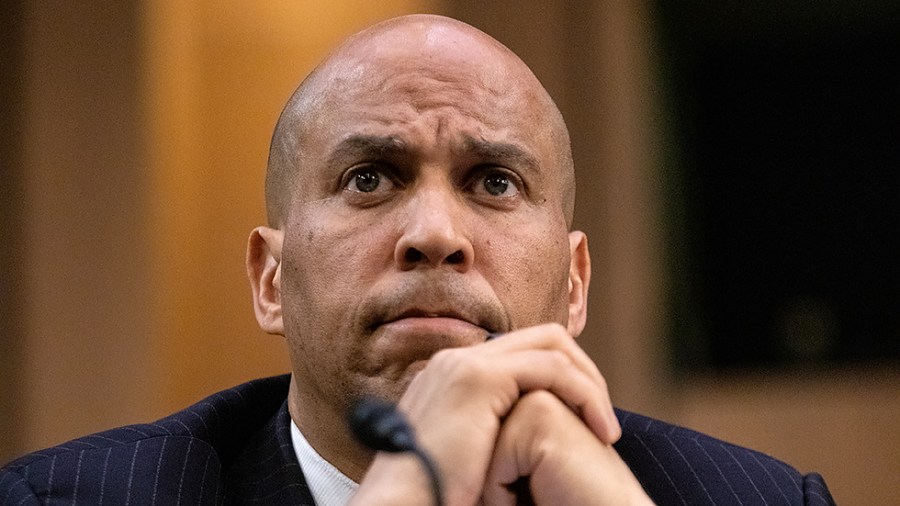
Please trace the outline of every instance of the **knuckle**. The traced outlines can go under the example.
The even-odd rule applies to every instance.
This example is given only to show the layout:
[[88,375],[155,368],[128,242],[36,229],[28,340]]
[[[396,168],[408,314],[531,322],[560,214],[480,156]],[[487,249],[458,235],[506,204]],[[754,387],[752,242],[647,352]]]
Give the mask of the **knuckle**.
[[556,322],[552,322],[544,325],[547,335],[558,339],[563,338],[568,338],[569,334],[564,326]]
[[574,340],[565,327],[558,323],[549,323],[541,326],[541,332],[543,337],[551,347],[562,349],[568,349],[574,345]]
[[555,362],[556,367],[563,368],[567,368],[573,365],[574,361],[572,359],[568,354],[563,351],[559,350],[553,350],[549,351],[551,359]]
[[514,413],[517,417],[527,419],[531,424],[543,423],[547,423],[555,419],[560,413],[569,408],[554,394],[545,390],[538,390],[527,393],[519,399],[515,406]]
[[605,392],[608,388],[607,382],[605,378],[602,374],[598,374],[597,379],[597,383],[600,388]]
[[551,322],[550,325],[553,330],[557,333],[563,335],[568,335],[566,328],[561,324],[557,322]]
[[480,382],[489,376],[490,370],[479,358],[463,348],[450,348],[441,350],[433,355],[430,362],[448,381]]
[[433,354],[429,362],[437,366],[445,366],[450,363],[454,360],[454,349],[441,349]]
[[549,410],[560,404],[559,399],[553,394],[545,390],[536,390],[526,394],[521,398],[519,402],[522,406],[543,411]]

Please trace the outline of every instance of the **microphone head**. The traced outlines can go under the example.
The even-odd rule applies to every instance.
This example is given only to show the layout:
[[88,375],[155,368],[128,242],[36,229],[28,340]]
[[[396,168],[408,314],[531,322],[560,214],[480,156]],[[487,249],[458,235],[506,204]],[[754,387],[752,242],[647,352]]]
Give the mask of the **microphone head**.
[[372,449],[380,451],[395,452],[411,451],[415,449],[415,440],[412,428],[394,405],[373,397],[363,397],[354,404],[348,414],[348,423],[352,432],[359,442]]

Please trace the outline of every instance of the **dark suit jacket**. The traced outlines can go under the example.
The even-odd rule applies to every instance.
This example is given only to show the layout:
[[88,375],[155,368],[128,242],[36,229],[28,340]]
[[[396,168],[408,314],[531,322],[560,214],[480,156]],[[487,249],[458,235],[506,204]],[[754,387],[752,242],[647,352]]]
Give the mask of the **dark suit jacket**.
[[[253,503],[315,505],[292,448],[286,399],[289,375],[253,381],[214,395],[178,413],[151,424],[129,426],[98,433],[22,457],[0,470],[0,505],[60,504],[145,504],[176,505]],[[834,504],[822,478],[816,474],[802,475],[790,466],[765,455],[725,443],[702,434],[631,413],[617,411],[624,430],[616,448],[653,499],[660,505],[785,504]]]

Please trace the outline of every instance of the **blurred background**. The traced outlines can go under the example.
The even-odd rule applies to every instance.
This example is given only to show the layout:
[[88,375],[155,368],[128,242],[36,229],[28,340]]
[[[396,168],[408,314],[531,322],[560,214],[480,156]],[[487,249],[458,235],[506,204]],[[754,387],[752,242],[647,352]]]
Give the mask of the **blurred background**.
[[892,1],[787,2],[587,0],[506,1],[396,0],[376,2],[118,0],[71,1],[7,0],[0,6],[0,96],[2,107],[0,202],[0,461],[107,427],[159,418],[218,390],[256,377],[289,371],[283,341],[257,330],[242,262],[249,231],[264,222],[263,183],[268,141],[280,108],[305,74],[342,38],[377,20],[412,12],[443,13],[467,21],[506,43],[528,63],[556,99],[571,129],[579,180],[576,223],[591,239],[593,270],[589,323],[581,341],[609,380],[615,404],[770,453],[805,471],[821,471],[841,504],[900,504],[900,317],[900,78],[900,5]]

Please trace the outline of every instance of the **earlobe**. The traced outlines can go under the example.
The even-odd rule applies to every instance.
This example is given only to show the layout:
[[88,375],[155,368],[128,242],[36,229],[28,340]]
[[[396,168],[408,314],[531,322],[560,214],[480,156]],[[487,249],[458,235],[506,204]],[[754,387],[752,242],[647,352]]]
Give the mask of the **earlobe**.
[[247,272],[251,287],[255,314],[261,329],[271,334],[284,335],[284,327],[282,313],[281,282],[281,258],[283,239],[283,231],[265,227],[258,227],[252,231],[248,243],[246,261]]
[[587,300],[590,277],[590,257],[588,247],[587,237],[582,231],[574,231],[569,233],[570,255],[570,264],[568,285],[569,289],[569,309],[568,332],[573,336],[578,337],[585,327],[587,314]]

